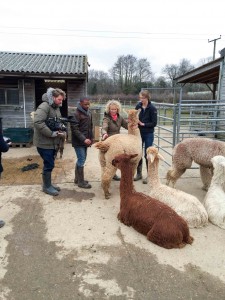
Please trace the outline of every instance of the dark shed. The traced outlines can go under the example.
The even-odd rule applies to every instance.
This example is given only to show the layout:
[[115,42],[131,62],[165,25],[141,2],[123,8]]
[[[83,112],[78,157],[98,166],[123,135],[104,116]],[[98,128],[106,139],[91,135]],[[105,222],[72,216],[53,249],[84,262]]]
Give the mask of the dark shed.
[[87,91],[88,69],[88,60],[87,55],[57,54],[25,53],[9,52],[0,52],[0,118],[2,118],[3,128],[16,127],[32,127],[32,120],[29,114],[36,109],[41,102],[42,94],[46,91],[48,87],[58,87],[66,91],[67,97],[63,104],[61,111],[63,117],[67,117],[71,108],[75,107],[78,100],[81,96],[86,96]]

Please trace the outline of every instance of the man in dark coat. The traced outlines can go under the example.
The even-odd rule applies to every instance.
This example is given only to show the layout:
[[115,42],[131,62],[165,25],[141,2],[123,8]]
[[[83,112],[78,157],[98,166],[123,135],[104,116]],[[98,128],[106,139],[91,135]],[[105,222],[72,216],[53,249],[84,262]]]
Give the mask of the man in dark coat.
[[74,183],[79,185],[79,187],[88,189],[92,186],[87,182],[89,181],[84,180],[84,165],[86,160],[87,154],[87,148],[90,147],[93,141],[93,128],[91,112],[89,109],[90,105],[90,100],[86,97],[80,99],[72,119],[71,126],[71,134],[72,146],[74,147],[77,158],[75,169],[75,176]]

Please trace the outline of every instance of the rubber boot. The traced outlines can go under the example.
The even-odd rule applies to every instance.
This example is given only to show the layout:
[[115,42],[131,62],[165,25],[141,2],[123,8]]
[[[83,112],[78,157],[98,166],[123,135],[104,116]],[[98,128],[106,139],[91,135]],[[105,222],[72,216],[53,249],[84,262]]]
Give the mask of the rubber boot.
[[[76,184],[77,186],[78,182],[78,173],[77,168],[78,168],[76,164],[75,169],[75,175],[74,184]],[[88,181],[86,180],[83,181],[87,184],[88,184]]]
[[138,165],[137,169],[137,173],[135,179],[134,177],[134,181],[137,181],[142,179],[142,159],[141,159]]
[[47,172],[44,174],[42,174],[43,184],[43,192],[45,192],[45,193],[50,195],[55,196],[59,195],[58,191],[51,185],[51,172]]
[[81,167],[77,166],[78,183],[78,187],[88,189],[92,187],[90,184],[84,181],[84,167]]

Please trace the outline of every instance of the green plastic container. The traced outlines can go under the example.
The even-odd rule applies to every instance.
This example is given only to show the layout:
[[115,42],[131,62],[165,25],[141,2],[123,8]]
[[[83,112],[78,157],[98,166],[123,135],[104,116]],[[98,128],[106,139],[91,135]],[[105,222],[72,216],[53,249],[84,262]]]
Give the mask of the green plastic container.
[[3,135],[10,138],[13,144],[14,143],[29,143],[33,141],[33,128],[8,128],[3,130]]

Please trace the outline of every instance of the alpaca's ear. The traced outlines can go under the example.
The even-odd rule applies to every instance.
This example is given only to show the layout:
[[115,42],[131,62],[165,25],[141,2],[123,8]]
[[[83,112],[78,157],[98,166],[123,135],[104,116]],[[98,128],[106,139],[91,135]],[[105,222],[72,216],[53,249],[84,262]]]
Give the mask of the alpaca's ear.
[[158,153],[158,158],[163,161],[165,161],[164,157],[162,155]]
[[137,115],[138,117],[141,111],[140,107],[137,111]]

